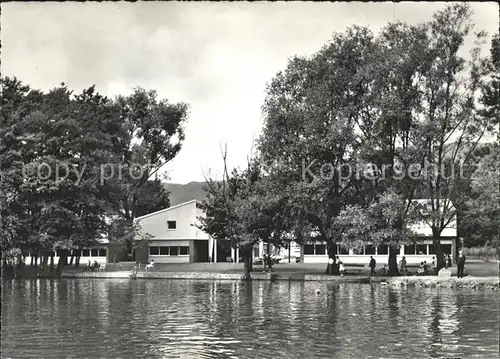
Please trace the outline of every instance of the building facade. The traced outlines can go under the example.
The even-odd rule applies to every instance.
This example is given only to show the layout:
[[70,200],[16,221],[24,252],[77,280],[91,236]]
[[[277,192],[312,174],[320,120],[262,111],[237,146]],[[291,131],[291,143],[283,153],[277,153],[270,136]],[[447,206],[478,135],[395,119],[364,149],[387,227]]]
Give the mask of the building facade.
[[[195,226],[198,224],[198,218],[205,215],[200,201],[192,200],[187,202],[136,218],[136,222],[140,225],[141,234],[149,234],[151,237],[148,243],[144,243],[137,248],[135,257],[137,262],[148,263],[152,261],[159,263],[181,263],[204,262],[212,261],[214,256],[212,255],[215,241],[207,234]],[[139,237],[135,240],[140,240]]]
[[[409,227],[417,234],[418,239],[415,244],[407,245],[400,245],[397,257],[398,264],[404,255],[408,264],[419,264],[424,261],[431,263],[435,256],[432,237],[432,230],[427,222],[422,221]],[[346,264],[368,264],[372,255],[378,263],[387,263],[389,249],[387,245],[375,246],[368,244],[361,249],[357,251],[351,249],[349,250],[337,244],[337,252],[340,260]],[[457,218],[454,214],[447,225],[442,232],[440,240],[442,252],[446,255],[450,255],[453,262],[455,262],[458,248],[457,229]],[[328,258],[327,249],[325,243],[312,242],[302,245],[301,256],[301,262],[308,263],[328,263]],[[428,203],[430,201],[423,199],[419,199],[414,201],[420,204]],[[452,205],[447,209],[451,214],[454,209]]]

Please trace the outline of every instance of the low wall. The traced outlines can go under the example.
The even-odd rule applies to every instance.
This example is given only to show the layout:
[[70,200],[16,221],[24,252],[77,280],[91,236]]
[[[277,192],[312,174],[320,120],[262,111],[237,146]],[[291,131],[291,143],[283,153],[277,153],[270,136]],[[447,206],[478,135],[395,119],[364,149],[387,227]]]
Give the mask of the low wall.
[[[462,278],[452,277],[424,276],[400,277],[378,277],[356,276],[333,276],[321,274],[281,273],[280,274],[272,273],[255,272],[251,274],[252,280],[273,280],[296,281],[322,281],[344,283],[378,283],[393,286],[413,286],[436,287],[446,287],[450,288],[461,287],[481,288],[481,287],[494,289],[500,287],[500,281],[498,277],[466,277]],[[243,273],[215,273],[193,272],[142,272],[136,273],[129,271],[119,271],[115,272],[62,272],[62,278],[94,278],[111,279],[115,278],[130,279],[174,279],[207,280],[241,280]]]
[[[118,271],[114,272],[62,272],[62,278],[109,278],[152,279],[183,279],[206,280],[241,280],[243,273],[215,273],[193,272],[142,272],[136,273],[129,271]],[[354,276],[339,276],[321,275],[294,273],[279,274],[271,273],[255,272],[251,274],[252,280],[269,280],[314,281],[328,281],[364,283],[370,283],[370,277]]]
[[427,276],[413,276],[411,277],[394,277],[389,279],[384,283],[394,286],[412,286],[435,287],[452,288],[469,287],[475,289],[483,287],[488,288],[498,288],[500,285],[500,281],[499,277],[476,277],[468,276],[463,278],[451,277]]

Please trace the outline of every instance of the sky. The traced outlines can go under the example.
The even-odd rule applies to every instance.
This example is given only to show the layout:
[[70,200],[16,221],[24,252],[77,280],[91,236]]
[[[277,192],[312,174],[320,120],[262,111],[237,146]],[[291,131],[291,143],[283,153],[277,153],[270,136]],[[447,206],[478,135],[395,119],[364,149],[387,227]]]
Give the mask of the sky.
[[[110,96],[130,94],[136,86],[157,90],[159,97],[174,102],[184,102],[190,105],[189,119],[185,127],[186,139],[178,156],[165,167],[170,182],[185,183],[204,180],[204,175],[210,171],[216,178],[222,171],[221,148],[227,143],[229,167],[244,166],[262,127],[262,110],[266,85],[278,72],[286,67],[288,59],[295,55],[312,55],[328,42],[334,32],[341,32],[353,25],[368,26],[374,33],[393,19],[411,24],[431,20],[433,12],[444,8],[447,3],[388,3],[252,2],[142,2],[24,3],[2,3],[1,26],[1,76],[14,76],[35,88],[49,90],[63,82],[76,93],[94,84],[100,93]],[[495,2],[471,3],[477,28],[493,34],[499,27],[499,8]],[[489,52],[489,43],[484,50]]]

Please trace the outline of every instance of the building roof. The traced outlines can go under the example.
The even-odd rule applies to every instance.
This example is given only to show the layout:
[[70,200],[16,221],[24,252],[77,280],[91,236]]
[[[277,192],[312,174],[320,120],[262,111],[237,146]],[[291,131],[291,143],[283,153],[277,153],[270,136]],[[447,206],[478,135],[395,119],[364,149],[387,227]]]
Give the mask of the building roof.
[[203,203],[199,200],[195,199],[189,201],[178,204],[174,206],[169,207],[158,211],[154,212],[138,217],[135,218],[135,220],[138,220],[143,219],[148,217],[175,209],[192,203],[197,203],[201,204]]

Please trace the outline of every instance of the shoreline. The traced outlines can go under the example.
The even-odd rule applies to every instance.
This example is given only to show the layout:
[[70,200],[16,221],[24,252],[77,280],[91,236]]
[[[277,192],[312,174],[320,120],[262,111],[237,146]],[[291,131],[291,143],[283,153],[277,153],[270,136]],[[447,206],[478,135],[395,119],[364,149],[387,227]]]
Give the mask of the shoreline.
[[[345,283],[363,283],[367,284],[374,283],[392,286],[413,286],[436,287],[471,287],[473,288],[484,287],[495,289],[500,287],[500,281],[499,277],[492,276],[484,277],[478,277],[468,276],[463,278],[451,277],[427,276],[376,277],[362,276],[334,276],[322,274],[278,273],[253,272],[251,275],[251,280],[264,281],[315,281]],[[221,280],[238,281],[242,280],[242,273],[220,273],[214,272],[210,273],[196,272],[142,272],[136,273],[129,271],[120,271],[116,272],[63,272],[60,278],[84,278],[107,279],[157,279],[210,280]]]

